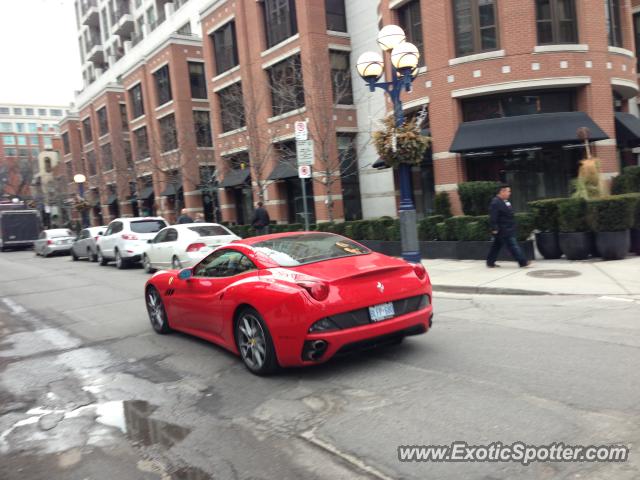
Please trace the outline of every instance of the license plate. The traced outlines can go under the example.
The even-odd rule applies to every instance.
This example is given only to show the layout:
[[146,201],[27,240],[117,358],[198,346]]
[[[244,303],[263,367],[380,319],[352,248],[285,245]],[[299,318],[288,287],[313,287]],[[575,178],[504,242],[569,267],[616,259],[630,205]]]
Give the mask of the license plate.
[[370,318],[372,322],[378,322],[395,316],[394,307],[392,301],[387,303],[381,304],[369,307]]

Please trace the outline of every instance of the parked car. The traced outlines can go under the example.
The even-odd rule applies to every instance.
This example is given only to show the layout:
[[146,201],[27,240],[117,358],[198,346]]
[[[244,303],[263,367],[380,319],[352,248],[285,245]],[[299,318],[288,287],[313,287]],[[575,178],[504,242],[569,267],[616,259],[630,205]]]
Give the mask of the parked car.
[[74,232],[65,228],[61,228],[59,229],[51,229],[42,231],[38,238],[34,243],[34,250],[36,254],[46,257],[54,253],[58,253],[66,255],[70,252],[74,239],[75,241],[76,236]]
[[262,375],[274,372],[278,367],[303,366],[323,363],[337,354],[386,343],[399,343],[407,336],[425,333],[432,325],[432,289],[429,277],[424,266],[373,252],[364,246],[342,236],[323,232],[290,232],[239,240],[218,248],[192,268],[158,272],[148,280],[145,288],[146,304],[152,327],[157,333],[167,333],[174,329],[198,336],[215,343],[239,355],[252,373]]
[[98,238],[96,249],[98,261],[102,267],[111,261],[115,261],[116,267],[120,269],[125,268],[132,263],[141,261],[141,256],[147,245],[147,240],[154,238],[159,231],[167,226],[167,222],[161,217],[132,217],[128,218],[119,218],[112,221],[103,235]]
[[240,238],[223,226],[215,223],[191,223],[171,226],[163,229],[151,240],[142,255],[142,262],[146,272],[151,273],[157,269],[166,269],[170,268],[177,269],[193,266],[218,247]]
[[107,226],[99,226],[97,227],[91,227],[81,230],[80,234],[72,246],[71,251],[72,260],[76,261],[80,258],[86,258],[92,262],[97,262],[97,247],[96,243],[100,235],[103,235],[107,228]]

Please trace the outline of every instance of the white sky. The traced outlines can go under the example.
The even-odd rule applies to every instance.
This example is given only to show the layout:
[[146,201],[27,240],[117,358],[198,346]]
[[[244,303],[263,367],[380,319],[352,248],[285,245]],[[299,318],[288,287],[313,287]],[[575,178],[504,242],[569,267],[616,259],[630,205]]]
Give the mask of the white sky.
[[82,88],[81,68],[73,0],[0,0],[0,103],[20,103],[66,105],[73,101],[74,91]]

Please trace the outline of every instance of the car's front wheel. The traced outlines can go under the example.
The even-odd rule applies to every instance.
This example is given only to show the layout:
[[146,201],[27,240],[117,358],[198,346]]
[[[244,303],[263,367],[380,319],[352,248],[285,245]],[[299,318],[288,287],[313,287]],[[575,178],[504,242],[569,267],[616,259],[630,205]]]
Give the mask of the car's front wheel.
[[149,258],[146,254],[144,254],[142,260],[143,268],[145,272],[151,274],[155,272],[155,270],[152,265]]
[[100,266],[105,266],[108,264],[108,260],[104,257],[100,249],[98,249],[97,252],[97,261],[98,261]]
[[71,250],[71,256],[73,261],[77,261],[79,258],[76,254],[74,250]]
[[268,375],[273,373],[278,369],[278,365],[275,350],[271,336],[266,325],[258,312],[251,308],[244,308],[237,316],[235,337],[241,357],[246,367],[253,373],[257,375]]
[[146,295],[146,302],[149,318],[154,331],[160,334],[164,334],[168,333],[172,330],[169,326],[165,308],[164,307],[160,294],[155,287],[148,287]]

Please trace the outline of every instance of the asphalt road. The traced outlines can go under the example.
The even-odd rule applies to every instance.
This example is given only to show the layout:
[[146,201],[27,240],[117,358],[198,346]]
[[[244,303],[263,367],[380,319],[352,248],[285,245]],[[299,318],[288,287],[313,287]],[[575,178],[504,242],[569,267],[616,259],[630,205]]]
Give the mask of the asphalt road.
[[[289,370],[269,379],[252,376],[237,358],[215,346],[181,334],[155,335],[148,324],[142,293],[147,276],[139,267],[123,271],[65,257],[41,258],[27,251],[0,253],[0,476],[3,480],[256,479],[610,479],[640,479],[640,300],[591,296],[491,296],[436,293],[434,329],[426,335],[408,339],[402,345],[374,351],[306,370]],[[458,440],[474,445],[521,441],[534,446],[562,442],[568,445],[623,444],[632,448],[627,463],[536,463],[526,466],[515,463],[407,463],[398,461],[398,445],[447,445]]]

